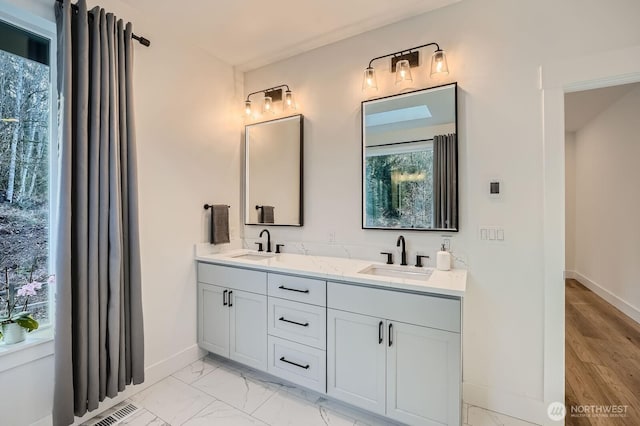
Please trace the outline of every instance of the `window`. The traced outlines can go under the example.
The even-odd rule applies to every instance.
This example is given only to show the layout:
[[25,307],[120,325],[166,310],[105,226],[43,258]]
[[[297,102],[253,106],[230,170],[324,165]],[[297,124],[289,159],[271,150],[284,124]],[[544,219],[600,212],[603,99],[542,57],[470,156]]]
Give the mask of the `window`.
[[[31,281],[42,282],[43,286],[36,296],[30,298],[28,308],[43,327],[51,323],[50,290],[47,283],[50,269],[49,258],[50,187],[51,177],[50,157],[51,125],[51,92],[50,40],[0,21],[0,272],[0,283],[4,286],[6,270],[11,288],[15,289]],[[0,315],[4,314],[5,306],[0,306]],[[4,291],[0,289],[0,296],[5,297]]]
[[366,214],[367,226],[376,227],[431,228],[433,224],[433,146],[431,141],[417,141],[367,147],[366,165],[366,177],[367,199]]

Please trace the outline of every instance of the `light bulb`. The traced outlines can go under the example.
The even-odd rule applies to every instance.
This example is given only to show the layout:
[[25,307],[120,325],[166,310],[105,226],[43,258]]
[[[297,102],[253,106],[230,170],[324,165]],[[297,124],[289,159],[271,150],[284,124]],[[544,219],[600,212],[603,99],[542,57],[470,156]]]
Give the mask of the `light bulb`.
[[288,110],[295,110],[296,108],[295,100],[293,94],[291,90],[287,90],[285,93],[284,100],[284,108]]
[[372,67],[365,68],[362,87],[363,92],[370,89],[373,90],[377,90],[377,83],[375,71]]
[[252,112],[251,102],[250,100],[246,100],[245,103],[245,115],[247,116],[251,116]]
[[273,107],[272,98],[268,96],[265,96],[264,99],[263,108],[263,112],[266,113],[273,113]]
[[431,67],[431,77],[442,75],[446,75],[449,73],[446,56],[444,51],[437,49],[432,56]]
[[396,84],[400,84],[406,81],[412,81],[412,76],[410,68],[410,64],[408,60],[399,60],[396,64]]

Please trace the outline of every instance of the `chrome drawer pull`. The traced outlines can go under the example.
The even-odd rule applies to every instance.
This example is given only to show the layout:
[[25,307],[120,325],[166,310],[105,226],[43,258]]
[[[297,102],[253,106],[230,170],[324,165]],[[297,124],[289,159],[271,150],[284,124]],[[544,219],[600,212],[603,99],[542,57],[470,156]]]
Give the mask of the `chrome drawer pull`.
[[300,323],[295,321],[285,319],[284,317],[280,317],[279,320],[280,321],[281,321],[293,324],[305,327],[309,327],[309,323],[308,322],[304,323]]
[[277,288],[284,290],[297,292],[304,293],[309,293],[309,291],[308,289],[304,290],[295,289],[286,287],[282,285]]
[[280,361],[305,369],[309,369],[310,365],[308,364],[305,366],[302,365],[285,359],[284,355],[283,357],[280,358]]

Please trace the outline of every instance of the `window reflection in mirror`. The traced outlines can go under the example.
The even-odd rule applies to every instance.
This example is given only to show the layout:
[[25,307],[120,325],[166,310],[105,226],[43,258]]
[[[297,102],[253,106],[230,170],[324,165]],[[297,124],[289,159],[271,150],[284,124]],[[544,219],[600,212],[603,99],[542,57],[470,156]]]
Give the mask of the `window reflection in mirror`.
[[362,108],[363,154],[363,228],[433,230],[458,230],[457,185],[457,140],[456,83],[439,87],[363,102]]
[[293,116],[245,126],[245,224],[251,225],[255,224],[297,226],[302,226],[302,191],[303,115]]

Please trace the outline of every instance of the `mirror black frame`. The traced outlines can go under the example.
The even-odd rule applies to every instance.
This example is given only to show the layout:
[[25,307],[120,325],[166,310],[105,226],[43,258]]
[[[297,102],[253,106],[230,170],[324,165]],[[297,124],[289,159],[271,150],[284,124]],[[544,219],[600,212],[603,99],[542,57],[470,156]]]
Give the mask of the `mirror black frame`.
[[456,214],[456,218],[457,228],[408,228],[398,227],[394,228],[388,227],[376,227],[366,226],[365,195],[365,123],[364,107],[367,103],[400,96],[415,94],[449,86],[454,86],[455,121],[456,135],[458,136],[459,132],[458,117],[458,86],[457,82],[453,82],[436,86],[370,99],[368,99],[361,102],[361,157],[360,161],[361,165],[361,208],[360,212],[361,222],[361,229],[366,230],[406,231],[435,232],[455,233],[459,232],[460,226],[459,219],[460,215],[459,192],[459,137],[457,137],[458,150],[458,154],[456,158],[456,203],[457,207]]
[[[303,216],[304,208],[304,148],[304,117],[301,113],[269,120],[253,123],[245,125],[244,143],[243,192],[244,225],[251,225],[267,227],[275,226],[284,227],[302,227],[304,224]],[[298,116],[299,120],[300,133],[299,138],[300,142],[299,183],[299,224],[283,224],[261,223],[248,223],[247,210],[247,178],[248,156],[247,143],[248,145],[247,134],[247,129],[253,126],[290,119]]]

